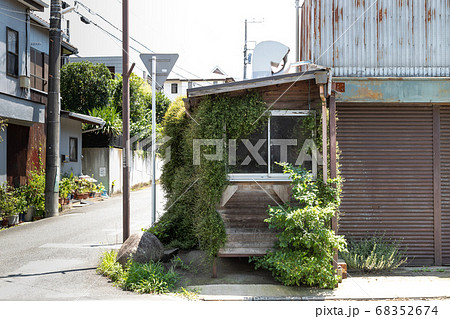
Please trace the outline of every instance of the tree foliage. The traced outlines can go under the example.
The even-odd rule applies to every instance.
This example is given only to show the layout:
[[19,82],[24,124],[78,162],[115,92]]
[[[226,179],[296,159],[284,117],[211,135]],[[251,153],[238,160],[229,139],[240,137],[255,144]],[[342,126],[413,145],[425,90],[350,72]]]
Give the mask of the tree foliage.
[[64,65],[61,69],[61,86],[62,108],[66,110],[84,114],[88,114],[91,109],[96,108],[100,109],[109,105],[111,86],[111,74],[107,67],[103,64],[94,64],[87,61],[82,62],[71,63]]

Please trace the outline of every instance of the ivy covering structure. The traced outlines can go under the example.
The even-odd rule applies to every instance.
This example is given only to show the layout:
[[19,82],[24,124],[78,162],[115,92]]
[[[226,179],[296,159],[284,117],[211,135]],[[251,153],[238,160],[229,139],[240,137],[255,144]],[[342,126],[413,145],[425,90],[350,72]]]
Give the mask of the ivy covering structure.
[[[172,104],[166,113],[163,125],[163,135],[169,140],[166,144],[162,156],[167,155],[170,149],[170,161],[166,161],[162,171],[161,181],[163,188],[167,195],[166,213],[151,230],[166,245],[179,247],[187,249],[197,246],[208,253],[212,257],[216,256],[219,250],[226,242],[225,228],[222,219],[216,210],[217,205],[227,184],[228,162],[228,148],[226,140],[245,138],[262,127],[267,120],[266,104],[258,93],[251,92],[247,94],[235,97],[225,96],[205,96],[189,118],[184,111],[184,105],[181,99]],[[215,154],[221,154],[222,158],[217,160],[206,160],[202,157],[199,165],[194,165],[194,153],[193,146],[194,140],[224,140],[222,151],[218,149],[218,145],[208,145],[201,148],[202,155]]]

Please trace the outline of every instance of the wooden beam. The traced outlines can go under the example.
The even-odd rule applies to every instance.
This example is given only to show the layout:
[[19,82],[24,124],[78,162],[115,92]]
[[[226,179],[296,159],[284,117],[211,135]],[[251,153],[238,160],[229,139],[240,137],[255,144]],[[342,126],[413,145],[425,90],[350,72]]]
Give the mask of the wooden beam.
[[441,224],[442,220],[441,213],[441,181],[440,158],[440,105],[434,105],[433,108],[433,174],[434,196],[434,243],[435,265],[442,265],[442,239]]
[[[337,153],[336,120],[336,102],[335,93],[332,93],[329,99],[329,115],[330,137],[330,178],[335,179],[337,176]],[[337,213],[332,217],[331,222],[331,226],[336,235],[338,231],[338,218]],[[333,265],[334,269],[338,269],[338,252],[335,248],[333,256]]]
[[327,182],[328,178],[328,170],[327,163],[328,159],[327,150],[328,146],[327,139],[328,141],[327,134],[327,104],[325,96],[324,85],[320,85],[320,96],[322,100],[322,145],[323,167],[323,179],[325,183]]

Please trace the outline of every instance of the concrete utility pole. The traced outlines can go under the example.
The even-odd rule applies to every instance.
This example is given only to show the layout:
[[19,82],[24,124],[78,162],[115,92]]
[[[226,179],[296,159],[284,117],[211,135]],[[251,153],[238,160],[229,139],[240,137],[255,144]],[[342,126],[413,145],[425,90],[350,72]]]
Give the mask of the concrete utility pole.
[[123,129],[123,243],[130,235],[130,128],[129,83],[129,8],[129,4],[128,0],[122,0],[122,4],[123,26],[122,30],[123,42],[122,58],[123,66],[123,94],[122,99]]
[[62,7],[61,0],[51,0],[50,17],[49,46],[49,82],[48,102],[46,110],[46,127],[47,131],[46,164],[45,195],[45,203],[46,217],[58,216],[59,181],[60,169],[60,151],[59,147],[60,143],[60,71],[61,49],[61,16]]

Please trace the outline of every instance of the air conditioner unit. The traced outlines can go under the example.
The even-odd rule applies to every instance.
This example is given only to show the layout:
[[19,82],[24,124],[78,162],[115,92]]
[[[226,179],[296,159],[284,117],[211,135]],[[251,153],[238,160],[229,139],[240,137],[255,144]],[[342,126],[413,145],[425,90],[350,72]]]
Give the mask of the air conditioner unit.
[[19,83],[21,88],[29,89],[30,87],[30,77],[29,77],[25,75],[21,75],[19,78]]

